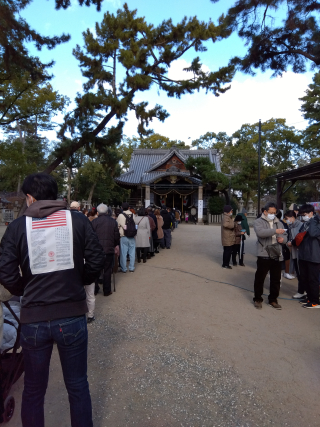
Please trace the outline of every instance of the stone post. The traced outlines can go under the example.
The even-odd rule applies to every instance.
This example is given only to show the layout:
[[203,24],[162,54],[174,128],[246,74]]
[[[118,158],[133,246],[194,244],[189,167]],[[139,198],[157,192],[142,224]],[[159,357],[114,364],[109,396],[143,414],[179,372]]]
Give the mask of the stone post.
[[145,208],[147,208],[150,204],[150,187],[151,186],[147,185],[145,187]]
[[244,206],[244,200],[241,198],[239,202],[239,213],[242,213],[242,210]]
[[203,187],[202,185],[198,187],[198,223],[201,224],[203,223]]

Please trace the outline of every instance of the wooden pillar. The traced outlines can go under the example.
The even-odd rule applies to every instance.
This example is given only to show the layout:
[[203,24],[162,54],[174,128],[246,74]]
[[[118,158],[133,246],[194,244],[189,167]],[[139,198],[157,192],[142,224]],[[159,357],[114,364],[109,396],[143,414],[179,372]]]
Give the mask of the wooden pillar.
[[150,186],[148,185],[146,185],[145,190],[145,208],[147,208],[150,204]]
[[203,223],[203,187],[202,185],[198,187],[198,224]]

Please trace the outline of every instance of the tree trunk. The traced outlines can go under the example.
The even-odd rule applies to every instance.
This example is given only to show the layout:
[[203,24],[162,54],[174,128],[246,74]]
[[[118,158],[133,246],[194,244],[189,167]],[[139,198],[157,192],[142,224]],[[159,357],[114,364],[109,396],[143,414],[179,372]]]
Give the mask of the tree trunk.
[[230,200],[229,195],[227,190],[223,190],[222,193],[224,194],[226,201],[227,206],[229,203],[230,205]]
[[94,183],[93,184],[90,190],[88,198],[88,204],[89,202],[91,206],[91,203],[93,195],[94,190],[97,183],[96,182]]
[[71,201],[71,170],[68,166],[67,168],[68,184],[67,200],[69,205],[70,205]]
[[[22,144],[22,155],[24,155],[25,147],[25,134],[23,134],[19,121],[17,121],[17,126],[19,134],[19,138]],[[18,178],[17,193],[19,193],[21,189],[21,176],[20,174]]]

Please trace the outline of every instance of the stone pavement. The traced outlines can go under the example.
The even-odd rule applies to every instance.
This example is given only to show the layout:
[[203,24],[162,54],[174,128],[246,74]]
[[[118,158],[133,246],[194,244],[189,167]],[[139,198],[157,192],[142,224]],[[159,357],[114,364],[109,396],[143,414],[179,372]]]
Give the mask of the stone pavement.
[[[320,310],[304,310],[291,297],[296,291],[297,281],[284,279],[281,292],[283,311],[277,311],[264,304],[262,310],[255,310],[251,301],[255,268],[254,235],[246,241],[245,267],[237,267],[232,270],[221,269],[222,250],[220,242],[220,227],[182,224],[173,234],[172,249],[163,250],[145,264],[139,264],[133,274],[116,274],[117,290],[110,298],[97,295],[96,321],[89,326],[89,366],[88,373],[92,397],[95,427],[179,427],[293,426],[320,426],[318,397],[320,372],[319,345],[319,322]],[[47,427],[70,427],[68,404],[57,353],[55,348],[52,360],[50,377],[45,407]],[[20,427],[19,405],[22,386],[21,379],[14,388],[13,393],[18,402],[14,418],[9,427]]]

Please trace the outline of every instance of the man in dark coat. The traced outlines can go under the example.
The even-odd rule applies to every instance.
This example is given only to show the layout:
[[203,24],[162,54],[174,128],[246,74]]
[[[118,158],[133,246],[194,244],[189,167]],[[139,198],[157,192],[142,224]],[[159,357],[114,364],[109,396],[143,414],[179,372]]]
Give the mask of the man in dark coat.
[[114,261],[115,251],[115,247],[120,244],[120,235],[117,222],[111,216],[107,214],[109,208],[104,204],[100,204],[97,208],[98,213],[98,217],[92,221],[92,226],[98,237],[100,244],[101,244],[106,255],[106,259],[104,267],[103,280],[103,288],[104,296],[108,296],[112,294],[111,287],[111,278],[113,265]]
[[152,231],[152,238],[153,244],[149,247],[153,249],[153,252],[151,252],[151,256],[154,256],[154,253],[158,253],[159,251],[156,250],[156,241],[158,240],[157,229],[158,231],[157,219],[153,212],[151,207],[150,206],[147,210],[149,218],[150,217],[151,217],[155,224],[155,228]]
[[169,207],[167,210],[166,206],[163,206],[163,208],[160,213],[160,214],[163,218],[164,223],[162,227],[163,229],[164,235],[164,239],[165,247],[170,250],[172,237],[171,235],[172,217],[169,211]]
[[[302,283],[305,287],[307,294],[304,302],[302,299],[303,307],[309,309],[313,309],[320,308],[319,299],[319,294],[320,258],[320,217],[318,214],[314,216],[314,207],[310,204],[306,204],[300,207],[299,214],[304,222],[302,227],[298,231],[302,233],[305,232],[305,234],[302,241],[298,247],[300,278]],[[299,234],[298,234],[291,244],[296,245]]]
[[[68,211],[66,202],[57,200],[58,187],[54,178],[50,175],[40,173],[27,176],[22,186],[28,208],[23,215],[12,222],[8,227],[2,239],[0,247],[0,283],[15,296],[23,296],[20,319],[21,325],[20,344],[23,350],[25,371],[21,413],[23,427],[36,427],[44,426],[44,399],[48,383],[50,360],[54,343],[57,344],[65,382],[69,397],[71,420],[71,425],[79,427],[93,427],[91,401],[87,376],[87,352],[88,338],[86,316],[87,309],[85,287],[95,281],[105,262],[105,255],[90,222],[85,216],[73,211]],[[56,424],[60,425],[58,418]]]

